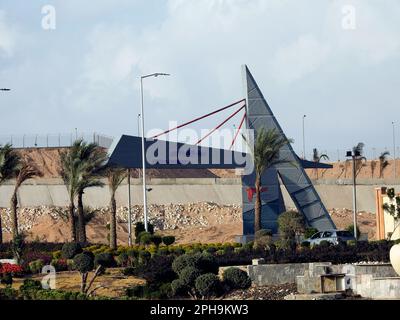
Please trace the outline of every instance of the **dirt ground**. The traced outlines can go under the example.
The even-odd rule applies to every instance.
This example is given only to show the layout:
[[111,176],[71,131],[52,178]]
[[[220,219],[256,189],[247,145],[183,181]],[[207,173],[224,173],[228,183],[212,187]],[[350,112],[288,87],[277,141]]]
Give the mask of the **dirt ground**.
[[[122,275],[122,268],[109,268],[104,275],[101,275],[96,278],[91,288],[98,288],[95,292],[96,295],[110,297],[122,297],[125,293],[125,289],[137,285],[145,284],[144,280],[130,276],[129,277]],[[56,289],[68,291],[80,291],[81,276],[76,270],[71,272],[58,272],[56,276]],[[14,278],[13,288],[17,289],[22,285],[24,278]],[[40,281],[41,281],[43,277],[42,275],[36,275],[31,278]],[[88,278],[88,282],[92,279],[93,272],[90,272]]]
[[[209,225],[204,227],[189,227],[172,230],[164,230],[160,233],[164,235],[172,235],[176,237],[176,244],[195,243],[214,243],[233,242],[236,235],[242,234],[242,222],[227,219],[223,223],[217,224],[211,220]],[[49,216],[44,216],[39,218],[35,226],[28,232],[28,240],[38,240],[50,242],[61,242],[70,241],[69,224],[61,219],[56,220]],[[103,217],[96,217],[87,225],[87,234],[89,242],[94,243],[107,243],[107,236],[108,232]],[[374,214],[365,212],[359,212],[357,216],[358,223],[361,233],[368,233],[368,240],[374,240],[376,232],[376,222]],[[344,229],[353,223],[353,214],[351,210],[335,209],[331,209],[330,214],[338,229]],[[128,237],[127,225],[124,223],[118,223],[117,230],[119,245],[126,245]],[[10,233],[4,233],[5,241],[10,241]]]

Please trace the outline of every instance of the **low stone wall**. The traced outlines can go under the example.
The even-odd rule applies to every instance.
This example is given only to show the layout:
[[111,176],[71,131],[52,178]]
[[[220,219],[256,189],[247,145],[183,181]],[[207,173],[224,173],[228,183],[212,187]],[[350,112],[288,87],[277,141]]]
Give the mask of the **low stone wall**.
[[262,286],[275,285],[289,283],[296,283],[296,276],[303,275],[305,271],[309,269],[309,263],[296,263],[292,264],[277,264],[255,265],[248,265],[248,273],[251,279],[253,284],[257,286]]
[[333,265],[329,262],[323,262],[319,263],[302,263],[280,264],[250,265],[247,267],[249,275],[255,285],[260,286],[274,285],[288,283],[295,283],[298,276],[304,276],[306,272],[311,276],[316,276],[324,273],[328,268],[330,273],[344,273],[351,277],[355,277],[359,275],[372,275],[376,278],[391,277],[396,277],[396,273],[393,268],[389,263],[383,264],[345,264]]
[[382,278],[374,278],[374,276],[369,274],[357,276],[357,282],[354,291],[362,296],[362,297],[374,299],[400,299],[400,277]]

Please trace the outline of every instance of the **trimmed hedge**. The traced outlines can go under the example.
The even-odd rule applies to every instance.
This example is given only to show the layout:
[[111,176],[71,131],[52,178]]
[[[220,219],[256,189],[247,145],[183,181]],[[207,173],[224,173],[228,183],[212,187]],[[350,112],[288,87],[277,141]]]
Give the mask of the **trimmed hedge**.
[[195,285],[196,290],[203,298],[208,298],[219,295],[221,291],[221,284],[217,275],[210,273],[199,276],[196,280]]
[[251,280],[247,273],[244,271],[240,269],[232,267],[225,270],[223,274],[223,279],[226,284],[232,289],[246,289],[250,287],[251,285]]
[[61,253],[62,258],[67,259],[72,259],[78,254],[82,253],[83,251],[81,245],[78,243],[66,243],[62,246]]

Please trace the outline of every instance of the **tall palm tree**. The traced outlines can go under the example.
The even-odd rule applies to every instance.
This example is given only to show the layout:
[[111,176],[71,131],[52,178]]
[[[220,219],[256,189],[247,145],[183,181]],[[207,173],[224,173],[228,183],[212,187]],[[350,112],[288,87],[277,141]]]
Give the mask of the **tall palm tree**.
[[[14,178],[16,174],[20,161],[20,158],[17,152],[13,150],[11,144],[7,144],[0,148],[0,185],[4,183],[7,180]],[[3,241],[2,232],[2,226],[1,215],[0,217],[0,245]]]
[[379,177],[382,178],[383,178],[384,171],[389,164],[390,166],[389,160],[388,162],[388,157],[390,154],[390,152],[388,151],[383,151],[379,157]]
[[319,152],[317,148],[314,148],[313,151],[313,161],[315,162],[316,166],[315,170],[316,178],[317,180],[318,178],[318,171],[317,164],[321,162],[322,159],[329,160],[329,159],[328,155],[324,154],[319,154]]
[[86,234],[86,222],[84,214],[83,199],[83,195],[86,188],[95,187],[103,187],[104,183],[100,180],[102,173],[104,169],[104,165],[107,160],[107,153],[104,149],[99,147],[97,143],[88,143],[82,142],[80,150],[80,159],[84,164],[83,168],[84,168],[81,181],[80,181],[78,189],[78,237],[80,242],[85,243],[87,239]]
[[16,180],[14,190],[11,199],[10,203],[11,211],[12,233],[14,239],[19,235],[18,228],[18,214],[17,210],[18,204],[18,199],[17,195],[20,187],[25,181],[32,178],[39,177],[43,176],[43,174],[39,168],[30,157],[25,159],[21,160],[16,172]]
[[110,202],[110,249],[117,249],[117,242],[116,221],[116,203],[115,194],[122,181],[126,178],[127,174],[126,170],[122,168],[108,168],[105,174],[107,178],[111,197]]
[[262,177],[263,173],[270,167],[283,163],[287,163],[291,161],[280,159],[280,150],[288,143],[292,143],[293,140],[285,138],[275,129],[265,130],[263,127],[258,133],[255,141],[253,155],[256,176],[255,185],[256,200],[255,203],[255,223],[254,228],[256,233],[262,228],[261,223],[261,218],[262,210],[261,203]]
[[[62,153],[60,158],[61,166],[61,175],[68,190],[70,203],[69,206],[69,218],[71,226],[71,236],[74,242],[86,242],[86,225],[83,204],[83,195],[86,188],[105,185],[100,180],[101,169],[107,158],[106,151],[98,146],[96,143],[86,143],[81,139],[74,142],[73,146]],[[75,215],[75,201],[77,198],[77,218]]]

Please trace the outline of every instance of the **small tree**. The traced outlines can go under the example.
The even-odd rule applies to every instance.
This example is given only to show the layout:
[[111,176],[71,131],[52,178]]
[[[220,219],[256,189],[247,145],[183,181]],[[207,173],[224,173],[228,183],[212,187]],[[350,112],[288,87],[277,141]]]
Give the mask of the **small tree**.
[[12,228],[12,232],[14,239],[18,234],[18,212],[17,214],[18,199],[17,194],[20,187],[26,180],[39,176],[43,176],[43,174],[36,164],[35,164],[31,158],[26,158],[28,159],[21,160],[17,169],[16,170],[16,180],[14,190],[11,199],[10,203],[11,211]]
[[320,163],[322,159],[329,160],[329,159],[328,155],[324,154],[320,154],[317,148],[314,148],[313,151],[313,160],[315,164],[315,175],[317,180],[318,178],[318,168],[317,168],[319,163]]
[[87,285],[87,279],[90,271],[94,270],[94,261],[93,257],[84,253],[82,253],[75,256],[74,260],[74,264],[76,268],[81,274],[81,293],[91,295],[96,289],[100,287],[96,288],[90,292],[90,289],[94,281],[97,277],[99,275],[104,271],[104,267],[102,265],[98,265],[92,278]]
[[[0,186],[6,181],[11,179],[15,177],[18,168],[20,164],[20,157],[16,151],[11,148],[13,147],[9,144],[7,144],[3,147],[0,146]],[[2,232],[2,226],[1,215],[0,218],[0,245],[3,241]]]
[[110,249],[117,249],[117,235],[116,224],[117,226],[116,215],[117,211],[116,207],[116,203],[115,194],[118,188],[127,175],[126,170],[121,168],[108,168],[105,174],[107,178],[110,192],[110,198],[111,196],[110,203]]
[[175,237],[173,236],[164,236],[163,238],[162,236],[162,241],[164,244],[164,245],[168,246],[172,245],[175,241]]
[[14,258],[17,262],[17,264],[21,264],[22,262],[22,257],[25,246],[25,234],[21,233],[13,237],[11,244],[11,248],[13,255]]
[[286,242],[289,246],[293,248],[296,242],[296,237],[304,232],[305,228],[305,224],[303,216],[299,213],[295,211],[288,211],[281,214],[278,218],[278,227],[282,240]]
[[385,168],[390,165],[389,161],[388,160],[388,156],[391,154],[387,151],[384,152],[383,151],[379,157],[379,177],[382,178],[383,178],[384,172]]
[[[267,129],[262,128],[257,135],[254,146],[253,158],[254,162],[256,179],[255,180],[256,198],[254,208],[254,232],[256,232],[262,228],[261,224],[262,206],[261,198],[262,182],[262,176],[267,169],[280,164],[289,162],[288,160],[280,158],[280,151],[283,147],[292,142],[292,139],[288,139],[275,129],[265,130]],[[247,143],[249,142],[243,137]]]

